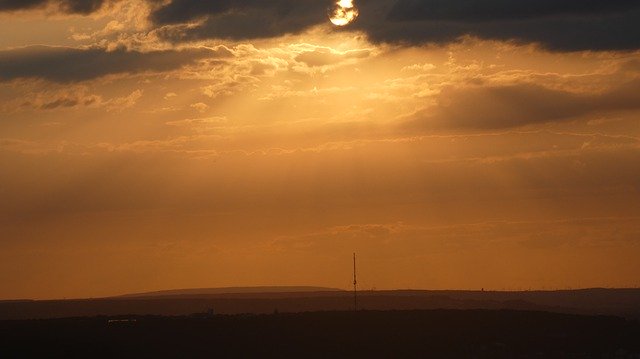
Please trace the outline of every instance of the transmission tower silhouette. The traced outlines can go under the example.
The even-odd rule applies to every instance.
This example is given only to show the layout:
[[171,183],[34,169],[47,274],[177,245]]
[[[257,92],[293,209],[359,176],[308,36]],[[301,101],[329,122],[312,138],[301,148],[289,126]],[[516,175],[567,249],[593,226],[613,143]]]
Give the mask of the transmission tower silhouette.
[[356,266],[356,254],[354,251],[353,256],[353,283],[354,303],[354,311],[358,311],[357,298],[357,285]]

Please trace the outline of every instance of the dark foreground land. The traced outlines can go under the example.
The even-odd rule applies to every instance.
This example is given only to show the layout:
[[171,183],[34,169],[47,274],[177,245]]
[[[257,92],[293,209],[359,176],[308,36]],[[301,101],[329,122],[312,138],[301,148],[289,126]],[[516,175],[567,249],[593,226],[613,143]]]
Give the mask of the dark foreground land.
[[416,311],[313,312],[292,314],[159,317],[153,316],[111,318],[107,317],[38,320],[0,321],[0,358],[50,357],[175,358],[216,357],[324,357],[453,358],[640,358],[640,325],[637,321],[609,316],[589,316],[529,311],[487,310],[430,310]]

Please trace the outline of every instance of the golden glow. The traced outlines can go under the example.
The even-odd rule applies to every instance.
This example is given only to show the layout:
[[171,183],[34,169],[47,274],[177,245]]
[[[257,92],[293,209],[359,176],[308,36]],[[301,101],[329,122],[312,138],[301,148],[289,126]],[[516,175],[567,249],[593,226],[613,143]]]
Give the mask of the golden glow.
[[[450,44],[420,46],[380,43],[365,35],[362,20],[373,21],[363,2],[332,0],[321,6],[320,15],[326,26],[313,26],[303,32],[256,39],[191,40],[173,45],[152,34],[139,0],[124,0],[101,10],[115,15],[54,17],[13,13],[0,16],[0,50],[18,49],[15,62],[0,71],[0,299],[98,297],[160,289],[274,285],[313,285],[349,288],[351,252],[357,251],[363,288],[477,288],[494,289],[639,286],[640,180],[640,117],[639,102],[640,53],[555,52],[531,45],[466,37]],[[73,62],[90,58],[106,68],[58,68],[58,60],[45,57],[69,49]],[[339,29],[329,21],[335,8],[356,10],[365,18]],[[79,50],[124,47],[133,52],[112,51],[94,58],[100,51]],[[55,51],[19,49],[32,43],[54,47]],[[10,69],[17,76],[31,73],[36,79],[3,79]],[[134,55],[133,51],[174,53]]]
[[359,14],[358,10],[353,3],[353,0],[340,0],[336,2],[334,7],[330,9],[329,16],[330,20],[334,25],[339,26],[343,26],[347,25],[352,22],[357,18]]

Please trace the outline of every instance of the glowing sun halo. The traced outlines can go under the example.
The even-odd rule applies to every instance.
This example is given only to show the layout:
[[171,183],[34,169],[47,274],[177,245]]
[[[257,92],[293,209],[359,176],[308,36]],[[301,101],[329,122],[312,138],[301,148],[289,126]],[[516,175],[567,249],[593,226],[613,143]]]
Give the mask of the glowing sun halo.
[[333,7],[329,9],[329,18],[332,23],[337,26],[344,26],[352,22],[357,18],[359,14],[358,10],[353,3],[353,0],[338,0]]

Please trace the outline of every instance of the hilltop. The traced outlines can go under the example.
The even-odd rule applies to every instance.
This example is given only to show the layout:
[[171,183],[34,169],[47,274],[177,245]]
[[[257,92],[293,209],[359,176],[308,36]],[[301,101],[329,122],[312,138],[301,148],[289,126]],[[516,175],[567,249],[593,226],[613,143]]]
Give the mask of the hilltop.
[[342,289],[308,286],[256,286],[252,287],[232,287],[210,288],[196,288],[184,289],[166,290],[140,293],[126,294],[115,298],[134,298],[157,297],[192,296],[214,295],[233,294],[249,294],[272,293],[301,293],[324,292],[336,292],[343,291]]

